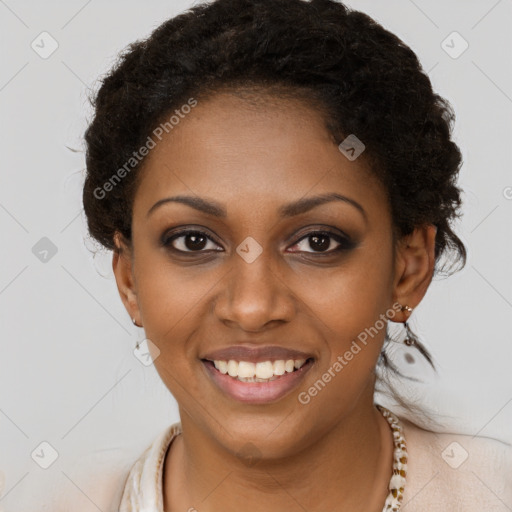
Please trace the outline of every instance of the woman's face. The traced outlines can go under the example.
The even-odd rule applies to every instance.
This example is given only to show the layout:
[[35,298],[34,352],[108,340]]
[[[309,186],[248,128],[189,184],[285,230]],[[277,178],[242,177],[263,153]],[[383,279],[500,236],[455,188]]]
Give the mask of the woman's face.
[[[384,188],[366,171],[362,156],[351,161],[333,143],[319,114],[295,100],[249,103],[225,92],[200,103],[150,151],[133,205],[133,253],[126,258],[114,256],[114,269],[127,310],[144,326],[146,337],[160,350],[154,366],[179,404],[182,423],[189,422],[234,453],[247,443],[255,444],[262,456],[277,457],[292,453],[314,441],[360,407],[370,407],[373,398],[374,369],[385,336],[384,318],[396,304],[401,258],[393,259],[391,220]],[[279,377],[265,382],[242,382],[236,378],[237,364],[215,367],[211,359],[243,361],[238,370]],[[307,359],[300,371],[288,371],[281,361]],[[241,347],[239,351],[215,356],[213,352]],[[315,201],[316,197],[336,194],[337,199]],[[260,353],[243,350],[260,348],[271,349]],[[177,195],[188,199],[172,201]]]

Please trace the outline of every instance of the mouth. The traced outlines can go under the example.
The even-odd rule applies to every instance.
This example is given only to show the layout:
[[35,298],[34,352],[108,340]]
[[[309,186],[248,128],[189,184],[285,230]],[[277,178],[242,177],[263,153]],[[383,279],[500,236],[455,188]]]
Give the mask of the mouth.
[[263,404],[275,402],[284,397],[297,387],[314,364],[314,357],[303,359],[271,360],[255,362],[240,360],[218,360],[200,359],[206,371],[208,376],[219,390],[233,399],[244,403],[257,404]]

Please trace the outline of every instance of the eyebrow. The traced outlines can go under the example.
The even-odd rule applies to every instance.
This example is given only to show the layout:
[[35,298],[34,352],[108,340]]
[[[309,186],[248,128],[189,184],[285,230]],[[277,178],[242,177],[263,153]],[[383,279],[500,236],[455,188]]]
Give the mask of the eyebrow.
[[[360,211],[366,222],[368,221],[366,212],[362,206],[356,201],[346,196],[336,193],[328,193],[320,195],[303,198],[287,204],[279,208],[278,213],[281,218],[285,218],[294,216],[305,213],[318,206],[335,201],[340,201],[350,204]],[[195,196],[188,196],[180,195],[171,197],[164,198],[156,202],[148,211],[147,217],[159,207],[170,202],[174,202],[184,204],[211,216],[223,218],[227,217],[227,211],[222,205],[216,202]]]

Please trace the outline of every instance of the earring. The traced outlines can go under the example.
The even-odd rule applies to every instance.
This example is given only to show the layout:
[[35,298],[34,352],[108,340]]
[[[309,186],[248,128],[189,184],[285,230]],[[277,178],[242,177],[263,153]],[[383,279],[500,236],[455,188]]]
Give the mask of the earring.
[[[409,328],[407,321],[403,321],[406,332],[406,337],[404,341],[404,342],[407,346],[411,346],[415,345],[416,340]],[[412,308],[406,305],[405,305],[401,307],[401,311],[406,311],[409,316],[412,311]]]
[[138,327],[143,327],[139,325],[136,323],[136,322],[135,318],[132,318],[132,321],[134,325]]

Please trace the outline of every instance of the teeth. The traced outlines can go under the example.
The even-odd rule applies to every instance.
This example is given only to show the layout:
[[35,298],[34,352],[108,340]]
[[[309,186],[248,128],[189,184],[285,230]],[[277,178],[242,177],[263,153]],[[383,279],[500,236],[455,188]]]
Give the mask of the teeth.
[[238,366],[239,366],[238,362],[234,361],[235,360],[230,360],[227,364],[227,368],[228,374],[232,377],[237,377],[238,375]]
[[241,361],[238,365],[238,372],[237,377],[248,378],[253,377],[255,374],[255,364],[251,362]]
[[266,361],[264,362],[260,362],[256,363],[256,377],[262,379],[268,379],[274,375],[273,370],[273,363],[270,361]]
[[285,371],[289,373],[294,371],[294,360],[287,360],[285,364]]
[[228,371],[228,364],[224,361],[217,361],[218,365],[216,365],[216,367],[222,374],[226,374]]
[[285,361],[281,360],[280,360],[273,362],[273,371],[274,375],[283,375],[285,372]]
[[306,360],[304,359],[294,360],[294,368],[297,369],[298,369],[303,366]]
[[247,382],[262,382],[274,380],[279,376],[289,373],[301,368],[305,363],[306,359],[300,359],[294,360],[285,360],[267,361],[255,363],[244,361],[237,361],[233,360],[225,361],[217,360],[213,361],[215,368],[219,370],[222,374],[226,374],[239,380]]

